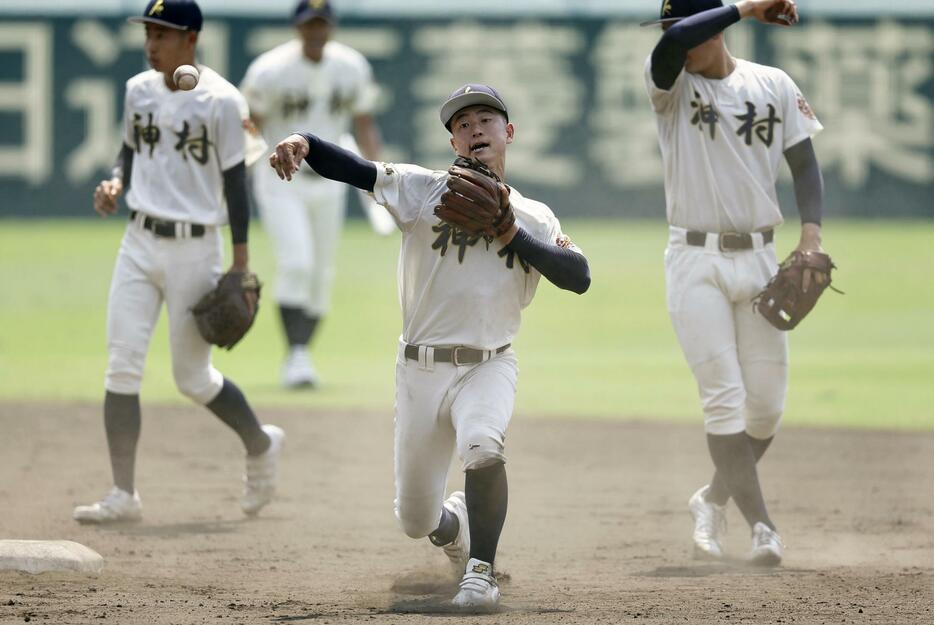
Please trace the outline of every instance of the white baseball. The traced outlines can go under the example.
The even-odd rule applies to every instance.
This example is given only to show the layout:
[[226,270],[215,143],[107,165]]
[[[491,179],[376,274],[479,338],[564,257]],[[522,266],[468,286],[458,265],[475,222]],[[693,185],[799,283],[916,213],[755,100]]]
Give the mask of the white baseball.
[[187,91],[196,87],[198,83],[200,76],[198,69],[191,65],[180,65],[175,71],[173,75],[173,79],[176,85],[179,89]]

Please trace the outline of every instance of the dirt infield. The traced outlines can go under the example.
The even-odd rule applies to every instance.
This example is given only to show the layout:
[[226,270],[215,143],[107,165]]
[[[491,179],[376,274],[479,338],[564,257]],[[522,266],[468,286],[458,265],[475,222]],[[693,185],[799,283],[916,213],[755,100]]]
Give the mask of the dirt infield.
[[[264,420],[283,425],[288,435],[280,498],[257,520],[244,520],[237,505],[242,458],[237,439],[203,409],[145,406],[137,485],[143,496],[145,520],[140,524],[111,528],[82,527],[70,521],[71,507],[102,495],[110,483],[99,407],[0,404],[0,538],[77,540],[99,551],[107,562],[99,578],[0,572],[0,622],[159,624],[317,622],[415,623],[454,618],[471,623],[934,623],[934,434],[789,429],[782,432],[760,468],[772,514],[787,544],[785,567],[772,571],[751,570],[738,561],[720,566],[690,560],[690,522],[685,501],[711,472],[700,427],[593,421],[515,420],[509,434],[510,508],[497,565],[504,575],[502,612],[494,615],[450,617],[443,605],[453,592],[444,555],[425,540],[412,542],[397,528],[392,512],[392,419],[390,415],[301,411],[262,411]],[[731,505],[728,549],[739,558],[748,546],[748,531]],[[454,471],[451,485],[462,484],[461,473]]]

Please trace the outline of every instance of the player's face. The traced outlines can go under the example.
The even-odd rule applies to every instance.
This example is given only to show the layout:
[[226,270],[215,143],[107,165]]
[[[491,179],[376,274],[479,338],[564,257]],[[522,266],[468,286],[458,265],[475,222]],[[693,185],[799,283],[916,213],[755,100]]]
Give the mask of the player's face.
[[331,23],[321,18],[313,18],[297,26],[298,31],[303,43],[303,48],[306,56],[314,60],[320,60],[325,45],[329,40],[331,36],[333,28]]
[[451,144],[458,155],[477,158],[493,168],[495,162],[503,160],[507,144],[513,143],[514,129],[512,124],[507,122],[505,117],[501,112],[482,105],[474,105],[458,111],[451,121]]
[[146,23],[145,28],[146,38],[144,48],[147,59],[154,70],[171,75],[179,65],[192,63],[197,36],[194,32],[184,31],[156,24]]

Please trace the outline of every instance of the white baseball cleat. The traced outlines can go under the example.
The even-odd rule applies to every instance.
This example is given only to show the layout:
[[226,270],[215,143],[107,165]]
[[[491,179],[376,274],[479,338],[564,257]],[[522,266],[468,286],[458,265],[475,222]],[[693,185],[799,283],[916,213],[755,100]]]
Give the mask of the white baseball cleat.
[[279,461],[284,444],[285,434],[282,429],[274,425],[262,425],[263,431],[270,437],[270,445],[266,452],[257,456],[246,456],[246,473],[244,477],[245,487],[241,502],[241,506],[245,514],[254,516],[273,499],[276,489]]
[[293,389],[310,387],[314,387],[318,385],[320,381],[314,368],[309,354],[306,348],[302,347],[293,347],[282,367],[282,384],[287,388]]
[[752,529],[752,548],[749,554],[749,559],[750,563],[758,566],[778,566],[781,562],[783,555],[784,545],[778,533],[770,528],[765,524],[761,522],[757,522]]
[[76,506],[73,512],[73,518],[80,523],[87,524],[97,524],[139,521],[142,517],[142,506],[138,491],[131,494],[115,486],[101,500],[89,505]]
[[498,605],[500,598],[500,592],[494,574],[492,564],[471,557],[467,563],[466,570],[460,583],[460,590],[452,600],[454,607],[476,610],[489,610],[494,608]]
[[450,560],[454,577],[460,577],[464,572],[469,558],[470,548],[470,535],[465,495],[464,491],[456,491],[450,495],[443,504],[444,508],[454,514],[458,518],[459,527],[457,535],[452,542],[442,546],[444,552]]
[[705,485],[695,493],[689,500],[689,509],[694,520],[693,540],[694,544],[694,558],[699,559],[720,559],[724,556],[721,540],[727,529],[726,516],[726,506],[722,506],[706,501],[705,497],[709,489],[709,485]]

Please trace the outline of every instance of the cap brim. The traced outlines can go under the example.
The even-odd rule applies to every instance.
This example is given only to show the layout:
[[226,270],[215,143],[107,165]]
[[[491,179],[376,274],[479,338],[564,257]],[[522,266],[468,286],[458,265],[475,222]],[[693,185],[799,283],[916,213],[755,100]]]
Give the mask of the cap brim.
[[639,26],[642,27],[653,25],[660,24],[672,23],[680,21],[684,19],[683,17],[674,17],[670,18],[665,18],[648,21],[640,23]]
[[332,24],[336,21],[333,15],[320,14],[312,10],[301,13],[293,18],[293,24],[298,25],[305,23],[314,19],[321,19]]
[[457,112],[466,107],[476,105],[486,105],[507,115],[502,103],[497,99],[488,93],[477,91],[462,94],[446,102],[442,107],[440,112],[440,116],[442,123],[446,127]]
[[147,17],[131,17],[126,19],[128,23],[141,24],[149,23],[156,24],[171,28],[176,30],[185,31],[189,30],[189,28],[180,26],[157,18]]

